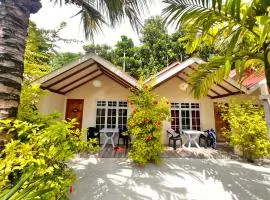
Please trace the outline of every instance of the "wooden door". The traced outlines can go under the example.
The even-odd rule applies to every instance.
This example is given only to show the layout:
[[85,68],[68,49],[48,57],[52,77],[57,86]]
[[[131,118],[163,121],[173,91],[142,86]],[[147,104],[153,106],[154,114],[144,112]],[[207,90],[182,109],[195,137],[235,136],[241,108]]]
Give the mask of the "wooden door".
[[228,127],[228,126],[227,122],[222,119],[221,115],[221,111],[217,104],[215,102],[214,104],[214,108],[215,124],[216,136],[217,142],[226,142],[226,139],[222,134],[223,129]]
[[67,120],[75,118],[77,119],[77,123],[76,128],[81,129],[82,127],[83,110],[84,100],[82,99],[67,99],[66,114],[65,119],[66,117],[66,121]]

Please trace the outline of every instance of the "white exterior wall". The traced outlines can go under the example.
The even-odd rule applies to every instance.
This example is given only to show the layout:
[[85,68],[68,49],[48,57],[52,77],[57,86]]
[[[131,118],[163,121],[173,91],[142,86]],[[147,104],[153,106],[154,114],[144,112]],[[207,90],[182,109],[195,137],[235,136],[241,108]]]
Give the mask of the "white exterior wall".
[[108,77],[104,75],[102,75],[102,76],[94,80],[98,80],[101,81],[101,87],[94,87],[93,85],[93,81],[89,82],[74,90],[66,94],[67,99],[84,99],[84,107],[82,124],[82,128],[86,128],[91,126],[95,126],[96,118],[96,102],[99,100],[122,100],[127,101],[128,96],[130,95],[130,91],[126,88],[125,88]]
[[[188,92],[184,91],[181,90],[179,86],[179,85],[184,82],[177,78],[172,78],[155,89],[153,91],[161,97],[166,97],[169,102],[173,102],[192,103],[199,103],[200,105],[200,112],[201,130],[203,130],[211,128],[215,128],[214,112],[214,108],[212,99],[205,97],[198,100],[193,98]],[[168,140],[166,132],[167,129],[170,128],[170,124],[169,120],[164,122],[163,131],[163,143],[167,144]]]
[[[83,113],[82,128],[85,129],[91,126],[95,126],[96,116],[96,102],[99,100],[118,100],[116,101],[122,100],[126,101],[131,94],[131,92],[116,82],[105,75],[102,75],[96,79],[81,86],[70,92],[65,95],[62,95],[50,92],[44,97],[40,103],[39,109],[42,113],[47,114],[54,112],[58,112],[62,113],[63,118],[65,117],[66,103],[66,99],[84,99],[84,108]],[[227,97],[219,99],[211,99],[207,97],[204,97],[198,100],[193,98],[189,93],[180,89],[180,84],[184,82],[177,78],[173,78],[154,89],[154,92],[160,97],[166,97],[169,102],[196,103],[200,103],[200,112],[201,130],[205,130],[211,128],[215,129],[214,108],[214,102],[227,102],[230,97]],[[170,122],[165,120],[163,128],[163,143],[167,145],[168,141],[166,131],[170,126]],[[244,99],[249,98],[253,96],[258,99],[258,95],[256,91],[253,95],[237,95],[233,97]],[[101,87],[95,87],[92,82],[98,79],[101,83]],[[131,113],[132,108],[129,105],[128,109],[128,113]],[[117,137],[114,138],[117,140]],[[103,141],[103,137],[101,141]]]
[[66,97],[63,95],[58,94],[56,93],[50,92],[48,91],[46,95],[42,98],[39,104],[39,111],[44,114],[49,114],[53,112],[57,112],[62,113],[62,116],[64,119],[65,115],[66,101]]
[[[83,119],[82,122],[82,129],[86,129],[88,127],[95,126],[96,120],[96,104],[98,100],[115,100],[119,101],[120,100],[127,101],[128,96],[131,94],[129,90],[116,82],[105,75],[103,75],[98,78],[81,86],[74,90],[66,94],[66,98],[69,99],[84,99]],[[94,87],[93,82],[94,81],[95,81],[98,80],[101,82],[101,87]],[[103,143],[104,139],[101,135],[101,143]],[[128,106],[128,115],[130,112],[131,107],[130,109]],[[115,137],[115,141],[119,138]]]

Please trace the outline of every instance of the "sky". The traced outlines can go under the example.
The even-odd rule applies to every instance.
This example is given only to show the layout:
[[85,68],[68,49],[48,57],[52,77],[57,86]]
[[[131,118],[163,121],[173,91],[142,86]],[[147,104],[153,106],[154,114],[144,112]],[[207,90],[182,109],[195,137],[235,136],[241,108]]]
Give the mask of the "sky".
[[[76,39],[84,43],[74,44],[76,43],[70,44],[58,43],[59,51],[64,52],[64,51],[75,52],[83,52],[82,45],[93,43],[90,41],[84,41],[83,30],[80,26],[80,17],[72,17],[78,12],[78,8],[74,6],[69,6],[63,5],[61,8],[59,5],[55,5],[48,0],[41,0],[42,4],[42,8],[37,14],[31,15],[31,20],[37,24],[38,28],[51,29],[56,29],[63,21],[67,22],[67,27],[60,32],[60,37],[68,39]],[[95,44],[107,44],[113,47],[120,39],[120,35],[126,35],[132,38],[136,46],[139,44],[139,36],[134,32],[129,23],[127,19],[126,21],[114,29],[108,27],[104,27],[103,32],[95,36],[94,41]],[[155,0],[155,4],[151,6],[148,13],[142,19],[146,19],[152,16],[160,15],[162,10],[162,5],[161,0]]]

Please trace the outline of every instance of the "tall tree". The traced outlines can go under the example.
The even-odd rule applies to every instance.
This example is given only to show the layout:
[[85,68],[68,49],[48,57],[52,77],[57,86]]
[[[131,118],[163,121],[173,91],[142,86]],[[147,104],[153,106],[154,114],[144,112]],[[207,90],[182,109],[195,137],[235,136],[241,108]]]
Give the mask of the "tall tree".
[[55,69],[56,69],[65,65],[69,63],[82,56],[82,54],[80,53],[67,52],[63,52],[61,53],[57,53],[52,59],[50,65]]
[[167,6],[163,11],[165,19],[168,23],[176,23],[178,28],[184,28],[187,34],[185,37],[189,42],[189,52],[196,50],[200,44],[210,45],[215,47],[219,51],[219,56],[212,59],[207,63],[200,66],[198,73],[194,74],[192,79],[193,85],[193,92],[196,97],[207,94],[208,89],[216,82],[222,81],[224,77],[227,78],[231,69],[235,67],[240,79],[246,69],[251,67],[259,69],[264,69],[268,87],[270,86],[270,0],[229,0],[225,1],[217,0],[164,0]]
[[[0,70],[1,68],[0,77],[0,119],[11,117],[16,117],[18,106],[20,99],[21,86],[23,78],[23,62],[25,46],[25,42],[27,37],[27,31],[30,14],[38,12],[41,7],[40,0],[0,0]],[[81,16],[82,22],[84,28],[85,38],[91,38],[97,32],[102,30],[102,26],[107,24],[113,26],[117,25],[120,22],[127,16],[128,17],[133,28],[137,29],[140,25],[140,19],[139,17],[147,4],[150,2],[146,0],[135,0],[131,1],[113,0],[108,1],[106,0],[95,1],[77,0],[49,0],[61,5],[64,4],[72,4],[78,6],[81,10],[76,14]]]
[[[176,23],[178,27],[183,27],[189,34],[185,35],[189,42],[190,51],[194,51],[201,43],[208,44],[216,47],[220,55],[212,58],[207,64],[200,65],[198,71],[191,77],[190,81],[192,84],[192,90],[195,97],[206,95],[211,86],[215,83],[221,82],[224,78],[228,78],[232,68],[235,68],[240,81],[248,69],[257,70],[255,71],[264,70],[268,88],[270,87],[270,0],[228,0],[224,1],[220,0],[163,0],[168,5],[163,11],[165,19],[168,23]],[[269,99],[265,104],[265,110],[268,127],[268,134],[270,140],[270,124]]]
[[86,53],[94,53],[102,57],[107,60],[111,61],[112,59],[112,47],[108,45],[104,44],[92,44],[88,45],[84,45],[83,48]]
[[127,72],[131,75],[137,78],[138,78],[138,75],[137,70],[141,63],[140,59],[136,59],[137,49],[139,49],[135,47],[132,39],[124,35],[122,35],[121,38],[121,40],[116,43],[115,48],[113,51],[112,62]]
[[[178,39],[178,38],[173,35],[168,35],[167,28],[164,24],[161,17],[157,16],[158,17],[153,17],[147,20],[141,32],[141,39],[142,45],[139,49],[139,54],[138,56],[141,60],[142,64],[139,70],[142,76],[146,78],[155,73],[159,71],[168,65],[172,62],[181,59],[182,55],[184,55],[184,51],[182,43]],[[179,35],[180,33],[174,33]]]
[[38,29],[35,23],[31,21],[29,23],[28,31],[28,35],[26,43],[25,51],[24,56],[24,81],[29,82],[41,77],[43,75],[44,75],[52,70],[51,66],[49,65],[50,61],[54,54],[53,53],[54,49],[53,51],[51,48],[54,44],[52,44],[51,40],[53,40],[48,37],[48,30]]

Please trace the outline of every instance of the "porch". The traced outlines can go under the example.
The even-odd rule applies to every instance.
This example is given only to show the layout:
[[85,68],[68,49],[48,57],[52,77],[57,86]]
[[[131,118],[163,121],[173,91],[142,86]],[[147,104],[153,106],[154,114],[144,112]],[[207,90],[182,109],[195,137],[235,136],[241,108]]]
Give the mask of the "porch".
[[[216,147],[216,149],[208,148],[187,148],[185,147],[181,148],[177,148],[175,151],[172,147],[164,146],[165,151],[161,154],[162,159],[163,158],[207,158],[224,159],[233,157],[233,150],[228,144],[224,143],[218,143]],[[127,158],[130,148],[126,148],[124,145],[120,145],[119,144],[118,149],[114,149],[111,145],[106,145],[105,149],[101,149],[98,153],[92,154],[81,154],[80,157],[86,158],[90,157],[101,158]]]

